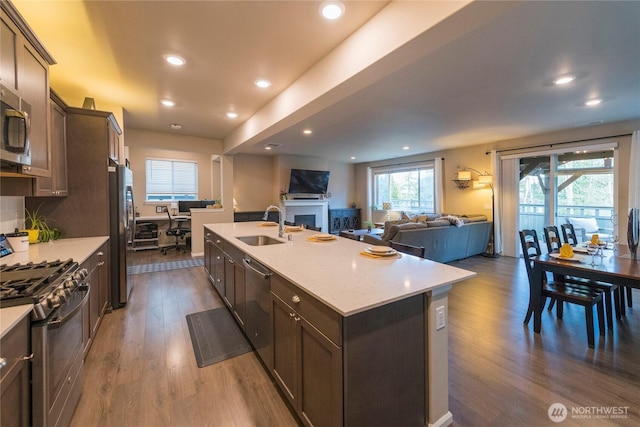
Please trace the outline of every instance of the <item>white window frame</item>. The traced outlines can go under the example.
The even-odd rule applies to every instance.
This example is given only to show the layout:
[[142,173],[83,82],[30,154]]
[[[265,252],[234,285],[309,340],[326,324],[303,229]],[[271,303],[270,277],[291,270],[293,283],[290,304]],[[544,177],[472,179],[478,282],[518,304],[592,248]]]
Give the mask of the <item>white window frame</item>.
[[[441,186],[441,182],[438,165],[435,160],[430,160],[428,161],[418,162],[409,164],[377,167],[371,169],[371,179],[372,201],[377,209],[383,209],[383,206],[375,205],[378,189],[376,185],[376,175],[389,174],[398,172],[415,171],[425,169],[429,169],[433,171],[434,182],[433,185],[433,208],[428,209],[419,206],[411,211],[416,212],[436,213],[440,208],[440,194],[439,187]],[[402,210],[397,207],[392,205],[391,210]]]
[[[198,200],[198,162],[194,160],[147,157],[145,160],[145,202],[150,204],[159,203],[175,202],[181,200]],[[155,161],[160,162],[171,162],[171,167],[170,176],[168,181],[164,185],[169,186],[168,190],[158,192],[157,188],[153,188],[153,184],[150,180],[150,176],[151,171],[149,169],[150,163]],[[192,164],[194,168],[193,171],[193,182],[190,183],[186,182],[182,183],[184,192],[176,188],[175,164]],[[167,195],[161,199],[157,198],[149,198],[150,195],[163,195]],[[190,197],[180,197],[186,194],[192,195]]]

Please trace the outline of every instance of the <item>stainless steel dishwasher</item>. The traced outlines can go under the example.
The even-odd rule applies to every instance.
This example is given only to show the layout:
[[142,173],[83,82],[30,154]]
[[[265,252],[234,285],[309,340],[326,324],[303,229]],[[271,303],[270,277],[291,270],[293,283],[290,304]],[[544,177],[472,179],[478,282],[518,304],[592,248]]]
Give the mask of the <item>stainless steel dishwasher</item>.
[[245,265],[245,283],[246,297],[245,320],[245,332],[252,344],[267,367],[271,367],[271,313],[270,280],[271,273],[268,268],[249,256],[245,255],[243,261]]

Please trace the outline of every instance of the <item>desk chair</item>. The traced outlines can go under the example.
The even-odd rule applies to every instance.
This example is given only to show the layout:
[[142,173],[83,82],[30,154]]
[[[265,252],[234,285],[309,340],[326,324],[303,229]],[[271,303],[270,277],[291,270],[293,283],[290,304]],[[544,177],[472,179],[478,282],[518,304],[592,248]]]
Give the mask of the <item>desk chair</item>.
[[[187,252],[188,248],[186,245],[180,245],[179,242],[180,238],[184,237],[191,232],[190,228],[182,227],[186,220],[178,220],[174,221],[170,214],[167,212],[169,223],[166,233],[167,236],[175,236],[176,240],[175,245],[162,248],[161,251],[162,254],[166,255],[168,250],[174,249],[177,251]],[[174,227],[174,222],[178,225]]]
[[[583,306],[585,310],[585,315],[588,343],[589,348],[593,348],[595,343],[594,336],[593,305],[597,305],[597,311],[600,335],[604,336],[604,314],[603,291],[594,287],[577,283],[573,283],[555,280],[551,281],[544,280],[542,291],[543,306],[547,297],[553,298],[558,301],[557,314],[558,319],[562,319],[563,313],[563,303],[565,302]],[[535,230],[523,230],[519,232],[522,251],[530,286],[530,294],[529,305],[524,322],[527,325],[533,312],[531,294],[531,290],[533,286],[533,258],[542,254],[537,234]],[[546,278],[545,274],[542,278]]]
[[390,241],[389,246],[397,251],[416,256],[424,258],[425,252],[425,247],[420,247],[392,241]]

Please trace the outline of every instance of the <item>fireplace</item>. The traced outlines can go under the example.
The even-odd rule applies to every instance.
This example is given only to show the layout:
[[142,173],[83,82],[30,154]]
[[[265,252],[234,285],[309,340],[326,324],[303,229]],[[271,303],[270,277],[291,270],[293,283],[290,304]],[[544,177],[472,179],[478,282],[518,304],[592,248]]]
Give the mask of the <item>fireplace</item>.
[[294,215],[294,224],[315,227],[316,225],[316,215],[314,214],[304,214],[302,215]]
[[300,224],[312,225],[315,227],[320,227],[323,232],[328,232],[329,225],[328,220],[328,200],[283,200],[280,206],[284,219],[289,222]]

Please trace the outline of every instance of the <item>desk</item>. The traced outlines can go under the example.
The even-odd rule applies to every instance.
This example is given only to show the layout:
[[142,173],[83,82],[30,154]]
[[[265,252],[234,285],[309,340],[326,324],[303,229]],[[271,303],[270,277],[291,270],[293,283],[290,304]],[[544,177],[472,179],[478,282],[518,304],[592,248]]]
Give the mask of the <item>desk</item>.
[[[155,216],[141,216],[135,217],[132,246],[131,247],[133,251],[152,249],[156,249],[160,247],[159,242],[159,237],[160,223],[168,224],[169,220],[168,215],[157,215]],[[136,236],[141,231],[137,229],[145,223],[152,223],[156,225],[154,228],[155,235],[151,234],[147,235]],[[190,216],[182,215],[170,216],[174,223],[185,222],[190,221]]]
[[619,250],[615,252],[609,250],[605,251],[605,257],[600,264],[596,259],[596,266],[590,266],[590,261],[584,262],[561,261],[544,254],[534,258],[533,281],[531,288],[531,297],[534,313],[534,332],[540,333],[541,328],[542,302],[542,288],[544,271],[560,274],[600,281],[621,286],[626,286],[640,289],[640,261],[631,259],[625,245],[618,245]]

